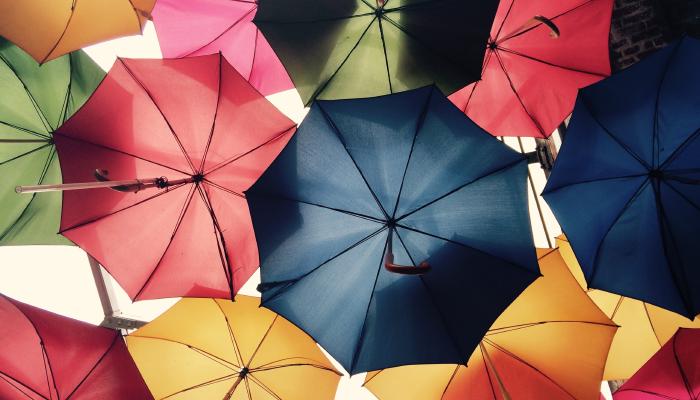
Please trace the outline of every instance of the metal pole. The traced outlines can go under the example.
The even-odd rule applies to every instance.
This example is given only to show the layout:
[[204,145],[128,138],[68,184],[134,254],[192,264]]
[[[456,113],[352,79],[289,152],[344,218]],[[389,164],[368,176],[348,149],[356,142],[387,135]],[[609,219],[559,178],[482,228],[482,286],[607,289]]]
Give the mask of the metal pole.
[[16,192],[22,194],[61,191],[80,190],[102,188],[108,188],[117,189],[121,191],[136,191],[147,188],[156,187],[163,188],[180,184],[193,182],[194,178],[189,177],[172,181],[162,178],[136,179],[131,180],[111,181],[102,181],[90,182],[57,184],[37,185],[17,186],[15,189]]
[[51,140],[47,139],[0,139],[0,143],[20,144],[25,143],[47,143]]

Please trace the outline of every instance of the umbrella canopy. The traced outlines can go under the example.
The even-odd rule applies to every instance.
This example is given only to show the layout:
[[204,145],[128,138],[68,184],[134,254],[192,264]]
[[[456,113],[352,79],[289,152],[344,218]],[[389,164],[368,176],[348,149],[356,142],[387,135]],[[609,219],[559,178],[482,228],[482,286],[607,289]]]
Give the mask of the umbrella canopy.
[[381,400],[446,400],[483,399],[506,400],[510,399],[589,400],[598,399],[605,361],[610,344],[617,328],[580,289],[557,249],[538,250],[540,269],[543,275],[522,293],[495,322],[466,365],[426,365],[401,367],[368,373],[364,385]]
[[0,129],[0,173],[4,183],[0,188],[0,245],[67,244],[72,243],[58,233],[62,197],[57,193],[40,196],[17,196],[13,186],[23,183],[41,184],[46,183],[60,183],[61,177],[58,161],[52,139],[53,132],[85,102],[104,76],[104,72],[82,51],[73,52],[40,66],[26,53],[0,37]]
[[121,337],[117,331],[91,325],[39,309],[0,295],[0,366],[0,398],[7,400],[90,400],[94,399],[109,400],[120,400],[124,399],[147,400],[152,398]]
[[149,14],[155,4],[155,0],[123,0],[99,1],[54,0],[49,2],[41,0],[24,0],[20,2],[1,2],[0,7],[0,35],[10,40],[26,51],[38,62],[43,63],[89,45],[121,36],[140,34],[146,21],[150,18]]
[[613,0],[502,0],[500,4],[488,41],[481,80],[466,87],[450,96],[451,100],[480,126],[495,136],[531,136],[545,138],[551,135],[557,126],[572,112],[578,89],[595,82],[610,74],[608,42]]
[[445,93],[451,93],[480,78],[484,44],[498,4],[497,0],[424,0],[260,0],[254,22],[260,28],[287,69],[305,104],[309,104],[314,98],[331,99],[377,96],[420,87],[434,83]]
[[247,194],[260,251],[263,305],[281,314],[310,334],[351,373],[413,363],[464,363],[490,325],[510,302],[538,276],[526,198],[526,160],[469,121],[434,86],[377,98],[316,102],[293,139]]
[[244,78],[264,95],[268,95],[293,88],[292,83],[284,68],[264,37],[252,22],[258,6],[256,2],[244,0],[159,0],[153,10],[153,20],[163,56],[169,58],[178,58],[187,56],[212,54],[221,51],[226,58]]
[[[677,314],[644,302],[630,298],[594,289],[587,289],[587,293],[600,309],[620,327],[617,332],[611,346],[605,369],[604,380],[611,380],[628,379],[655,353],[672,337],[679,327],[700,328],[700,317],[692,321]],[[567,265],[582,287],[586,287],[585,279],[568,240],[563,236],[557,239],[558,246]]]
[[176,399],[275,400],[330,400],[334,398],[340,375],[313,340],[285,319],[259,306],[259,298],[238,295],[234,301],[207,299],[183,299],[159,317],[127,337],[128,348],[156,399]]
[[196,297],[232,297],[258,266],[257,248],[246,202],[241,193],[254,182],[293,134],[296,126],[245,81],[220,54],[174,60],[118,60],[89,101],[54,134],[65,182],[82,182],[109,179],[139,179],[138,183],[118,187],[64,192],[60,232],[87,251],[109,271],[133,299],[187,296]]
[[681,328],[636,374],[614,393],[613,400],[666,400],[670,399],[679,400],[697,400],[700,396],[700,330]]
[[678,313],[691,319],[700,313],[700,271],[697,267],[697,255],[700,233],[700,140],[700,71],[695,67],[700,61],[700,41],[685,37],[623,72],[580,91],[567,135],[543,194],[570,241],[590,287],[641,300]]

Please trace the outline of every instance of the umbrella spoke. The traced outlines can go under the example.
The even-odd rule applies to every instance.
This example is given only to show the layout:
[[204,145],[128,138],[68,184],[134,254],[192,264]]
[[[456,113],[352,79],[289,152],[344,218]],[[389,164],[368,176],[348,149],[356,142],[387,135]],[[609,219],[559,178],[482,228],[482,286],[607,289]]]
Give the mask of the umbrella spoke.
[[219,57],[218,68],[217,95],[217,97],[214,114],[210,130],[208,137],[199,167],[196,171],[203,171],[206,160],[210,146],[212,141],[213,135],[215,129],[217,116],[219,111],[221,97],[222,77],[222,61],[223,57]]
[[[261,372],[279,369],[283,368],[296,367],[301,367],[306,366],[332,372],[335,374],[342,375],[333,369],[326,366],[314,363],[311,359],[312,363],[293,363],[271,366],[263,367],[259,367],[251,369],[251,373],[254,372]],[[278,362],[280,360],[270,363],[270,364]]]
[[50,141],[52,139],[49,135],[31,130],[30,129],[19,126],[3,121],[0,120],[0,124],[1,124],[28,134],[39,137],[46,140],[46,141]]
[[247,3],[252,5],[251,9],[243,14],[230,25],[219,34],[209,41],[203,43],[194,49],[178,58],[182,58],[190,56],[199,51],[209,46],[227,33],[252,13],[257,10],[257,1],[251,1],[233,0],[242,3]]
[[608,74],[589,71],[584,70],[559,64],[528,55],[518,51],[507,48],[499,47],[498,50],[528,59],[537,62],[550,66],[570,71],[572,72],[586,74],[604,78],[608,76]]
[[[261,380],[251,374],[250,374],[246,377],[249,377],[252,382],[257,385],[277,400],[283,400],[268,387],[264,384],[263,384]],[[250,395],[250,390],[249,393]]]
[[224,273],[227,279],[231,298],[233,301],[234,293],[234,288],[233,275],[235,271],[232,270],[223,232],[220,226],[215,212],[214,211],[209,199],[205,192],[200,185],[196,185],[196,188],[210,215],[216,236],[217,242],[217,248]]
[[3,54],[0,54],[0,59],[13,74],[17,81],[21,83],[27,96],[36,112],[39,119],[42,123],[47,131],[48,132],[52,132],[54,129],[50,124],[47,118],[44,113],[39,106],[38,103],[29,89],[24,82],[20,77],[17,71],[11,63],[7,60]]
[[14,378],[4,372],[0,371],[0,379],[1,379],[14,388],[19,392],[31,400],[36,399],[24,391],[27,390],[43,399],[50,400],[45,397],[27,386],[26,386]]
[[132,336],[135,338],[139,338],[169,342],[186,347],[211,360],[226,368],[227,368],[237,373],[240,371],[241,367],[236,365],[205,350],[194,345],[178,341],[174,339],[159,337],[154,336],[142,335],[137,332]]
[[262,147],[271,143],[281,138],[285,135],[296,128],[292,126],[280,132],[264,142],[245,152],[241,154],[236,155],[228,159],[223,161],[204,172],[204,175],[208,175],[248,155],[254,152]]
[[235,355],[238,362],[241,366],[245,366],[246,364],[244,361],[238,345],[232,330],[230,322],[228,318],[220,304],[215,299],[211,300],[216,304],[224,318],[234,351],[234,355]]
[[[0,161],[0,166],[1,166],[25,156],[32,154],[52,145],[51,143],[47,143],[37,147],[36,147],[32,149],[18,155],[12,157],[12,158],[2,161]],[[52,154],[54,153],[49,153]]]
[[280,316],[276,315],[275,315],[272,321],[261,339],[258,343],[251,356],[249,360],[246,364],[247,367],[251,365],[253,361],[256,354],[257,354],[263,343],[268,336],[277,319]]
[[80,381],[66,397],[66,400],[69,400],[72,396],[84,383],[92,374],[109,352],[110,352],[117,342],[117,340],[121,340],[121,335],[115,334],[111,344],[107,348],[98,359],[95,363],[83,377]]
[[223,382],[234,377],[238,375],[237,373],[234,373],[203,382],[183,389],[179,390],[178,391],[165,396],[159,399],[160,400],[168,399],[168,398],[184,393],[188,391],[194,390],[214,384],[218,383]]
[[389,88],[390,93],[393,93],[393,89],[391,80],[391,76],[389,66],[389,62],[387,52],[386,43],[384,37],[384,33],[382,23],[382,18],[377,18],[378,25],[380,33],[385,63]]
[[666,159],[658,168],[663,170],[667,165],[673,162],[673,160],[689,146],[700,134],[700,128],[688,136]]

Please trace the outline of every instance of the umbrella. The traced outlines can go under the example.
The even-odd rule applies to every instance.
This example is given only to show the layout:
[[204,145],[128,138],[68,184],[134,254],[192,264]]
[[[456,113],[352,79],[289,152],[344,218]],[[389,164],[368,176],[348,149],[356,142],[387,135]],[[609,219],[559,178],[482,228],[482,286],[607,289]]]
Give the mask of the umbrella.
[[313,340],[283,318],[259,306],[259,298],[238,295],[234,301],[207,299],[183,299],[163,314],[126,338],[129,350],[156,399],[190,399],[261,400],[265,399],[304,400],[333,399],[340,376]]
[[376,98],[315,102],[297,134],[247,194],[260,251],[263,305],[281,314],[307,332],[351,373],[407,364],[465,362],[491,324],[508,304],[538,276],[526,198],[526,160],[479,128],[451,104],[434,86]]
[[263,94],[267,95],[293,88],[293,85],[282,65],[264,37],[252,22],[257,9],[257,3],[245,0],[159,0],[153,10],[153,20],[163,55],[168,58],[178,58],[187,56],[211,54],[221,51],[228,61],[257,89]]
[[540,270],[544,274],[522,293],[496,321],[466,365],[423,365],[394,368],[368,373],[364,385],[381,400],[401,400],[526,399],[571,400],[598,399],[605,362],[609,347],[617,328],[580,289],[557,249],[538,250]]
[[567,136],[543,194],[569,239],[590,287],[633,298],[673,311],[692,319],[700,312],[700,271],[697,267],[697,255],[700,233],[700,165],[698,156],[700,129],[700,74],[696,66],[700,60],[700,41],[685,37],[623,72],[580,91]]
[[495,136],[521,136],[548,137],[563,120],[571,113],[578,89],[595,82],[610,74],[608,42],[613,0],[505,0],[500,3],[488,42],[481,80],[466,87],[450,96],[451,100],[480,126]]
[[0,295],[0,366],[0,398],[7,400],[57,400],[120,399],[146,400],[153,399],[129,354],[120,334],[116,331],[88,324],[42,310]]
[[[692,321],[677,314],[644,302],[630,298],[594,289],[588,289],[587,293],[600,309],[620,327],[613,340],[605,369],[604,380],[613,380],[628,379],[655,353],[672,337],[679,327],[700,328],[700,317]],[[582,287],[586,286],[583,274],[568,241],[565,237],[559,237],[557,242],[563,257],[572,273]]]
[[700,394],[700,330],[681,328],[637,373],[613,394],[613,400],[656,400],[661,399],[666,400],[670,399],[677,400],[697,400]]
[[304,102],[308,105],[314,98],[329,99],[367,97],[387,94],[420,87],[434,83],[445,93],[451,93],[480,78],[483,55],[483,47],[498,4],[496,0],[467,1],[463,0],[322,0],[260,0],[254,22],[260,28],[288,71]]
[[42,196],[17,196],[12,188],[18,183],[61,183],[61,174],[51,134],[84,103],[104,76],[104,72],[82,51],[73,52],[40,66],[26,53],[0,37],[0,129],[0,173],[5,184],[0,187],[0,245],[71,244],[68,240],[58,234],[61,203],[61,198],[59,193]]
[[97,1],[57,0],[48,2],[41,0],[24,0],[20,2],[3,2],[0,6],[0,35],[10,40],[26,51],[38,62],[43,63],[78,49],[106,40],[122,36],[140,34],[156,0],[125,0]]
[[[121,285],[132,299],[187,296],[196,297],[231,297],[243,285],[258,266],[257,249],[243,190],[247,189],[278,153],[295,130],[295,125],[246,82],[220,54],[174,60],[119,60],[87,103],[54,134],[65,184],[53,186],[58,189],[95,188],[91,190],[64,191],[60,231],[98,260]],[[43,186],[16,190],[53,190]]]

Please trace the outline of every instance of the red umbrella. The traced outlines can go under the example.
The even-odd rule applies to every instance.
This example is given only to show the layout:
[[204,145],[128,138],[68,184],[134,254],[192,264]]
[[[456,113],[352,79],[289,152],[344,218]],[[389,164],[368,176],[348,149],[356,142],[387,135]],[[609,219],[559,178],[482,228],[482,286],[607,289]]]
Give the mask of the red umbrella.
[[270,94],[293,88],[293,84],[281,63],[263,35],[252,22],[258,7],[257,2],[246,0],[159,0],[152,12],[153,20],[163,55],[168,58],[178,58],[187,56],[212,54],[221,51],[228,61],[257,89],[264,95]]
[[[293,134],[295,125],[245,81],[220,54],[169,60],[119,60],[86,104],[54,134],[65,185],[55,185],[59,190],[102,187],[90,190],[64,191],[61,232],[97,259],[114,277],[134,300],[179,296],[229,298],[245,283],[258,266],[258,253],[247,204],[242,192],[255,182]],[[110,178],[116,182],[93,182]]]
[[578,89],[610,75],[608,40],[613,0],[502,0],[492,26],[486,52],[481,80],[466,87],[450,96],[450,100],[485,130],[496,136],[521,136],[548,137],[572,110]]
[[700,398],[700,329],[680,328],[672,338],[613,395],[614,400],[696,400]]
[[0,295],[0,383],[0,399],[6,400],[49,399],[55,400],[112,399],[146,400],[152,397],[129,353],[120,334],[116,331],[91,325],[39,309]]

